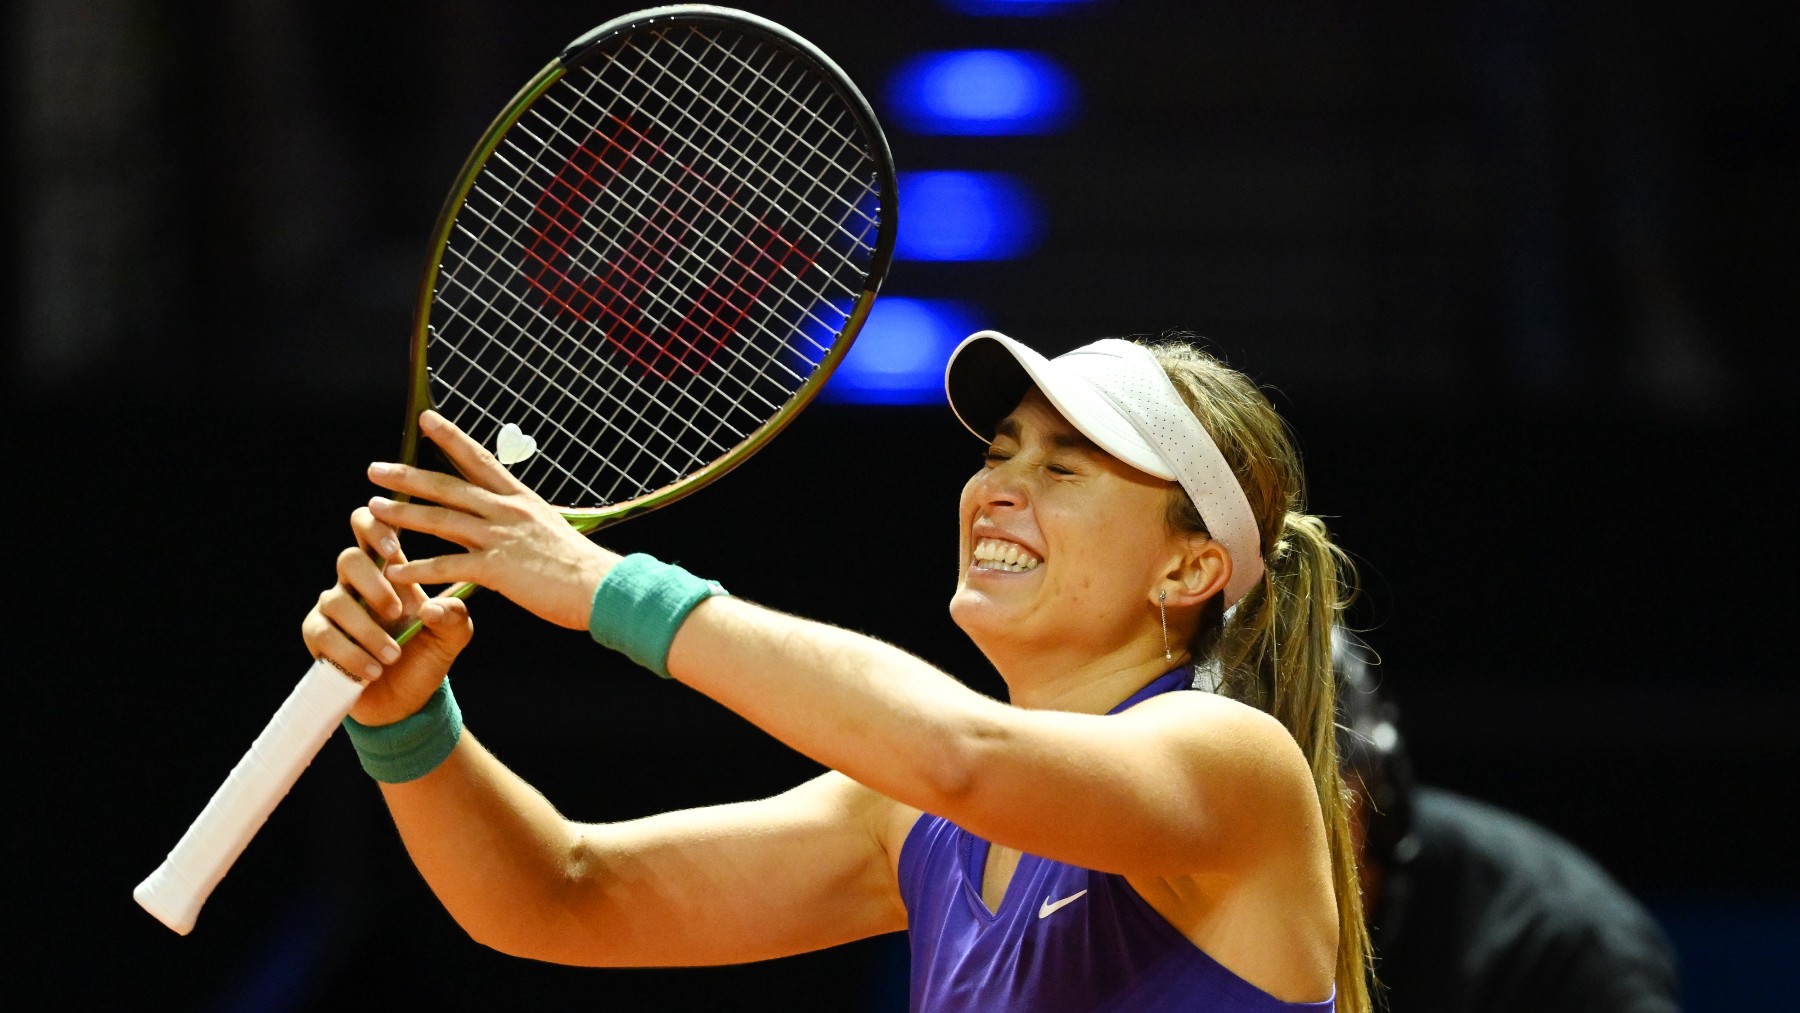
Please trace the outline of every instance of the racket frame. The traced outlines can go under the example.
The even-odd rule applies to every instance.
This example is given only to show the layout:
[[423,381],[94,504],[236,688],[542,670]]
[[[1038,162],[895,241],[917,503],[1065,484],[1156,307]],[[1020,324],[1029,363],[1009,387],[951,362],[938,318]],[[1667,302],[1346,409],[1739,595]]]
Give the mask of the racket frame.
[[[897,181],[891,152],[872,107],[843,70],[816,46],[773,21],[742,11],[710,5],[690,4],[652,8],[610,20],[579,36],[517,92],[489,126],[460,169],[433,229],[411,329],[411,368],[401,461],[415,464],[420,447],[419,415],[433,407],[427,346],[432,339],[430,319],[442,263],[458,215],[484,167],[510,129],[531,106],[571,70],[605,53],[611,44],[660,25],[728,27],[761,38],[815,66],[852,115],[867,141],[883,204],[875,242],[871,248],[869,276],[837,336],[859,333],[890,265],[898,228]],[[834,340],[824,359],[782,407],[726,453],[691,474],[637,497],[596,509],[558,508],[571,525],[585,535],[683,498],[732,471],[787,426],[816,395],[850,349],[851,340]],[[476,588],[460,584],[448,592],[464,599]],[[407,639],[416,632],[416,624],[401,633]]]

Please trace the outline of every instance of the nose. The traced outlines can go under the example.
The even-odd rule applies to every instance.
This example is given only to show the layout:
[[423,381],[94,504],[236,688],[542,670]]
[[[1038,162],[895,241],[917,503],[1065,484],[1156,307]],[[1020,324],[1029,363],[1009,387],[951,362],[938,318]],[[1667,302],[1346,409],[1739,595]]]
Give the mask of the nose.
[[1025,479],[1026,469],[1014,458],[984,469],[976,474],[971,484],[971,491],[977,504],[984,507],[1021,507],[1028,499]]

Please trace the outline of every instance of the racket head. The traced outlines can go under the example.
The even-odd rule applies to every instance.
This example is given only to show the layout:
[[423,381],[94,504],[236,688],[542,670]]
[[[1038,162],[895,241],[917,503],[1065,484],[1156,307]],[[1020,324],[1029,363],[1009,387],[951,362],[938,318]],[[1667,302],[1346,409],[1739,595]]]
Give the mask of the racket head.
[[496,117],[459,171],[433,233],[413,324],[411,385],[401,457],[413,463],[421,450],[417,417],[433,407],[493,450],[509,422],[537,448],[510,469],[586,531],[666,504],[717,479],[766,443],[814,397],[861,329],[889,266],[898,223],[892,155],[870,105],[846,74],[813,45],[772,21],[728,8],[682,4],[625,15],[581,35],[523,87]]

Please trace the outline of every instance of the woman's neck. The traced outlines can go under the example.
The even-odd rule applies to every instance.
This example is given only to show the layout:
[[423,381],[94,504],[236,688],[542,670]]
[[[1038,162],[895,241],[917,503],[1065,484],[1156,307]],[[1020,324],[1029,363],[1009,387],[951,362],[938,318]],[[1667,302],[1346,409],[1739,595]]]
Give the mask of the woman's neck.
[[1010,703],[1023,708],[1095,714],[1105,714],[1146,685],[1186,660],[1185,651],[1174,660],[1165,659],[1160,650],[1149,654],[1138,648],[1080,660],[1035,656],[999,658],[988,656],[1007,685]]

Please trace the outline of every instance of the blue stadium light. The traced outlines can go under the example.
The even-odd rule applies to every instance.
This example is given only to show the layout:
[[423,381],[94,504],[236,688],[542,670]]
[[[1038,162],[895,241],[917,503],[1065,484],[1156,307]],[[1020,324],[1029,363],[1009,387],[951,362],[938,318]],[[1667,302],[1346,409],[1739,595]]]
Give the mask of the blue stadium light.
[[897,70],[889,89],[889,103],[899,123],[915,133],[933,135],[994,136],[1042,134],[1058,131],[1072,120],[1077,89],[1072,77],[1051,59],[1032,52],[984,49],[920,54]]
[[963,338],[979,328],[973,309],[957,301],[881,296],[849,352],[821,393],[822,399],[842,403],[879,404],[940,404],[944,402],[943,372],[951,352]]
[[975,15],[1032,17],[1057,14],[1089,5],[1093,0],[944,0],[944,6],[959,13]]
[[901,217],[895,252],[896,258],[926,261],[973,261],[1010,259],[1030,252],[1040,240],[1042,219],[1037,203],[1025,186],[1013,177],[998,173],[954,171],[931,171],[899,174],[899,203],[905,210]]

